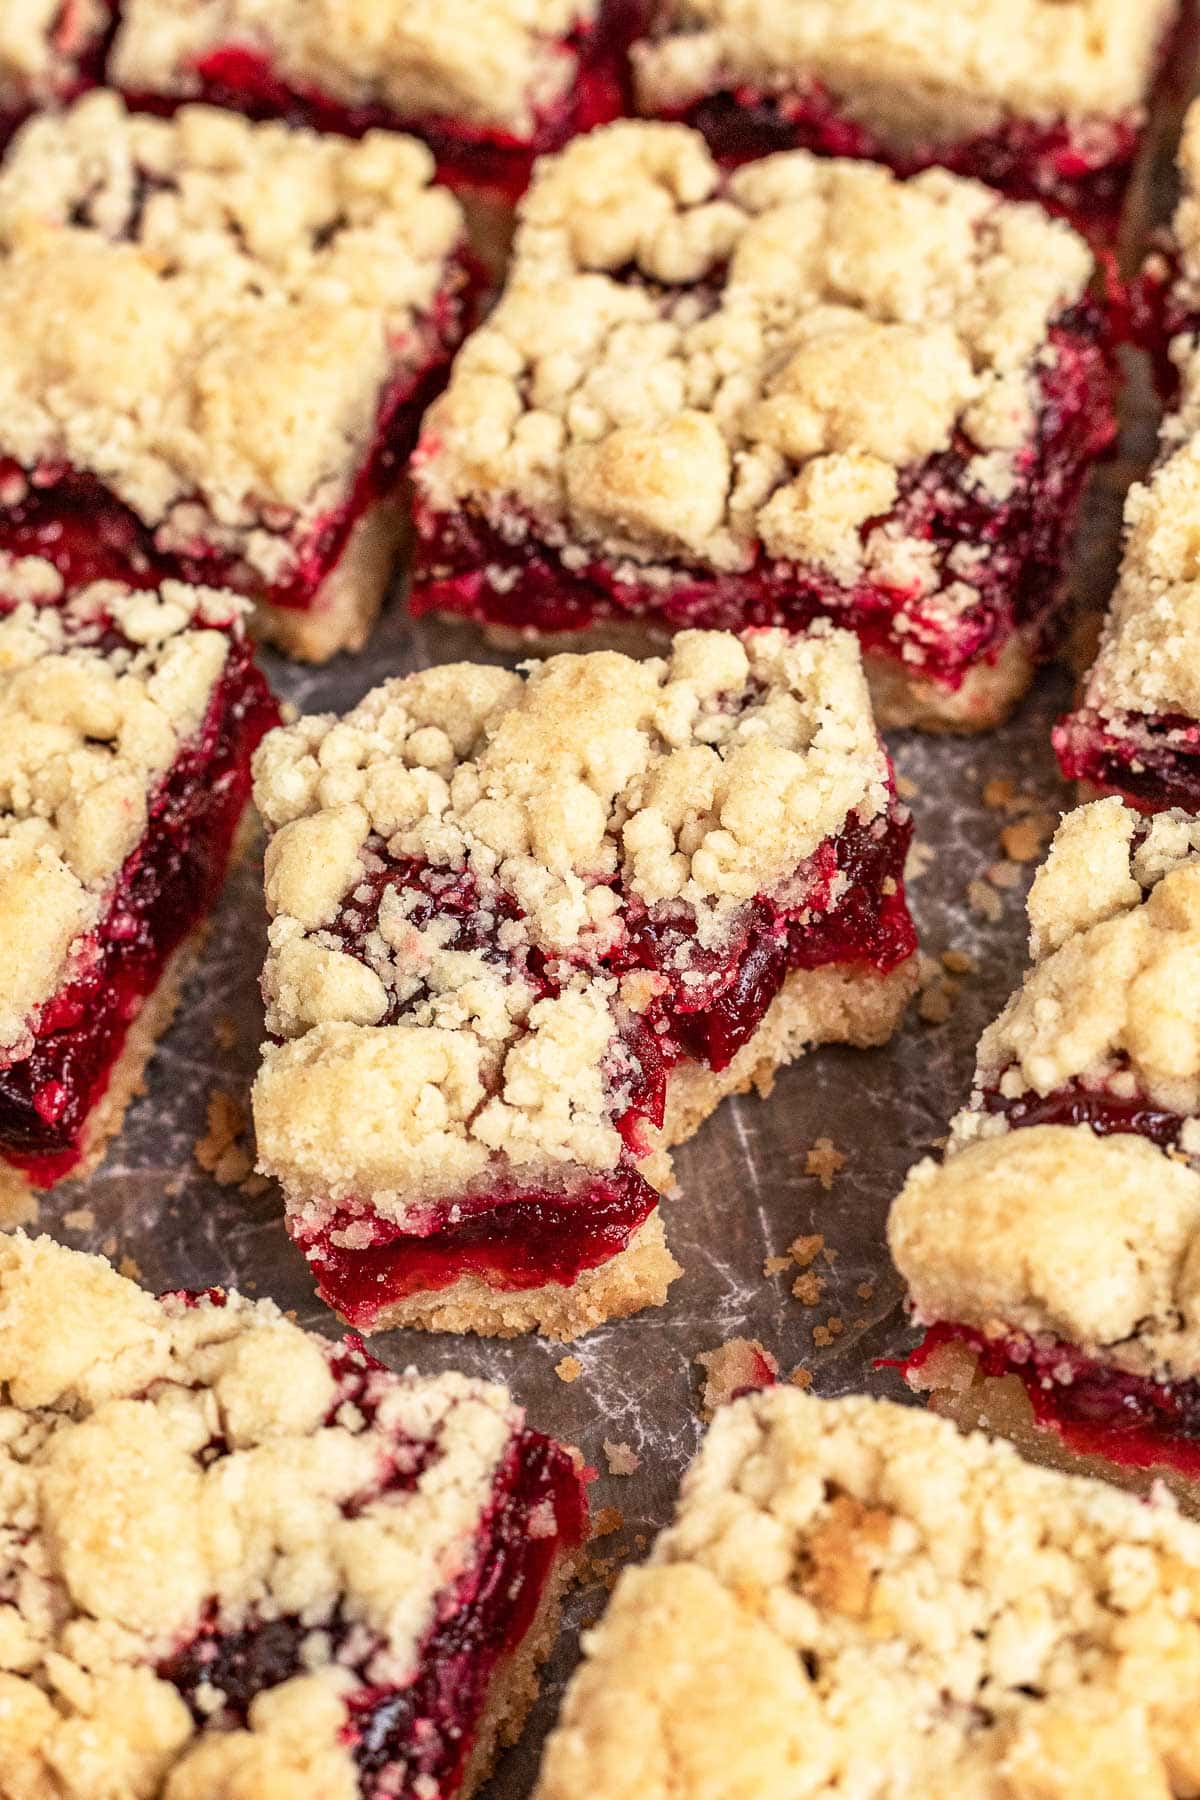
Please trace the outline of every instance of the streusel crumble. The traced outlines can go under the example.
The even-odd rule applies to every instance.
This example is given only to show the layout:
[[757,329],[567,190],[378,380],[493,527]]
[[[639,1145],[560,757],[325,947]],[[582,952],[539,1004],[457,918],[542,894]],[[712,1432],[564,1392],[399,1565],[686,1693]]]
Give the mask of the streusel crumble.
[[1009,1446],[960,1433],[933,1415],[861,1397],[825,1402],[781,1387],[723,1408],[685,1479],[675,1521],[660,1537],[647,1567],[625,1570],[602,1622],[584,1636],[585,1655],[546,1750],[535,1800],[706,1800],[719,1796],[876,1796],[880,1800],[939,1800],[968,1795],[1030,1800],[1188,1796],[1200,1782],[1194,1697],[1200,1664],[1200,1529],[1165,1504],[1145,1505],[1098,1483],[1026,1466]]
[[1103,315],[1088,291],[1094,261],[1080,237],[1042,212],[936,170],[903,183],[885,169],[791,153],[722,175],[698,134],[679,126],[624,123],[593,134],[544,164],[522,205],[513,262],[501,302],[459,353],[448,390],[428,413],[414,462],[419,540],[411,607],[460,615],[529,639],[589,631],[662,636],[682,626],[804,625],[826,616],[860,635],[882,722],[976,728],[996,721],[1022,690],[1060,596],[1063,560],[1087,467],[1112,436],[1111,371]]
[[431,1378],[385,1370],[351,1337],[338,1345],[296,1328],[272,1304],[217,1290],[154,1299],[102,1262],[20,1234],[0,1240],[0,1381],[4,1383],[2,1672],[0,1676],[0,1751],[8,1793],[68,1800],[266,1800],[467,1800],[488,1773],[496,1748],[519,1732],[556,1626],[559,1597],[585,1533],[585,1500],[572,1457],[529,1428],[504,1389],[449,1373]]
[[1164,70],[1184,8],[1175,0],[933,0],[665,0],[648,38],[633,49],[639,111],[696,125],[719,156],[734,161],[796,148],[886,162],[907,174],[935,163],[1062,211],[1090,236],[1113,240],[1159,72]]
[[665,1148],[691,1133],[725,1093],[769,1085],[775,1068],[818,1041],[880,1042],[891,1033],[915,984],[914,940],[901,877],[911,827],[873,723],[854,638],[817,627],[809,635],[681,633],[668,660],[635,661],[613,653],[557,657],[517,674],[467,663],[434,668],[378,688],[345,718],[312,717],[270,735],[256,757],[256,799],[271,831],[265,868],[271,944],[263,984],[271,1035],[253,1097],[261,1168],[283,1182],[290,1231],[305,1250],[325,1299],[364,1330],[399,1324],[507,1333],[536,1326],[560,1337],[661,1299],[677,1268],[664,1247],[657,1192],[671,1181]]
[[97,576],[144,580],[148,571],[232,587],[257,602],[257,628],[299,654],[320,658],[363,639],[390,574],[400,519],[397,485],[422,407],[439,384],[467,318],[472,284],[461,254],[461,212],[452,195],[432,184],[432,156],[415,140],[373,133],[360,143],[248,122],[209,108],[184,108],[172,122],[126,114],[114,94],[96,92],[63,115],[33,121],[18,134],[0,172],[0,547],[13,555],[46,554],[73,588]]
[[113,18],[113,0],[12,0],[0,9],[0,144],[31,111],[69,100],[99,78],[105,42]]

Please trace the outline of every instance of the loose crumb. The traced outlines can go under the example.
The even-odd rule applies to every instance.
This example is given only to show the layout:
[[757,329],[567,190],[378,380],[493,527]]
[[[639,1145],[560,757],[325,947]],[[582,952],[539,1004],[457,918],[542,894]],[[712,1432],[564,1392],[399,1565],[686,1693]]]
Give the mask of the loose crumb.
[[554,1372],[562,1382],[569,1384],[577,1380],[582,1372],[582,1364],[579,1359],[571,1355],[566,1355],[554,1367]]
[[1050,815],[1042,813],[1030,815],[1005,827],[1000,834],[1001,846],[1006,857],[1014,863],[1024,863],[1036,860],[1040,857],[1055,828],[1055,822]]
[[142,1270],[135,1258],[127,1254],[122,1256],[118,1265],[118,1270],[121,1275],[135,1282],[140,1282],[142,1278]]
[[614,1443],[605,1438],[602,1445],[606,1458],[610,1475],[615,1476],[631,1476],[641,1467],[641,1460],[626,1443]]
[[1002,811],[1010,809],[1014,800],[1015,784],[1010,778],[993,777],[986,782],[982,791],[983,805],[990,810]]
[[1023,871],[1020,865],[1014,862],[1005,860],[992,863],[986,871],[987,880],[995,887],[1004,890],[1010,890],[1018,886],[1023,878]]
[[804,1306],[812,1307],[818,1305],[826,1286],[824,1279],[814,1272],[810,1271],[798,1276],[791,1288],[792,1295]]
[[919,996],[917,1006],[918,1017],[925,1023],[933,1025],[945,1024],[950,1017],[957,994],[956,984],[943,981],[931,984],[922,990]]
[[983,881],[977,878],[968,883],[966,893],[969,907],[971,911],[993,923],[999,922],[1003,915],[1003,906],[998,894]]
[[805,1235],[799,1236],[788,1246],[788,1255],[801,1269],[809,1267],[816,1257],[825,1248],[825,1240],[822,1234]]
[[786,1256],[771,1256],[766,1259],[763,1265],[763,1273],[765,1277],[770,1277],[778,1274],[788,1269],[791,1265],[791,1259]]
[[790,1384],[802,1389],[807,1389],[811,1387],[813,1380],[812,1372],[803,1365],[798,1365],[791,1373],[788,1378]]
[[944,967],[949,973],[957,975],[969,975],[975,973],[977,966],[973,957],[968,953],[955,948],[950,948],[943,952],[941,960]]
[[194,1144],[194,1153],[197,1163],[223,1187],[236,1185],[246,1180],[253,1172],[254,1158],[249,1148],[239,1141],[247,1128],[247,1118],[244,1109],[234,1096],[221,1089],[213,1089],[207,1104],[207,1134]]
[[814,1345],[820,1348],[828,1347],[833,1341],[833,1335],[826,1325],[817,1325],[812,1328],[812,1337]]
[[877,1286],[873,1280],[866,1280],[858,1284],[855,1291],[858,1298],[865,1302],[870,1301],[874,1296]]
[[239,1033],[236,1022],[230,1015],[221,1014],[214,1019],[212,1029],[213,1038],[221,1049],[231,1051],[237,1042]]
[[101,1246],[101,1253],[110,1261],[115,1259],[117,1248],[117,1239],[114,1234],[110,1234],[103,1242]]
[[62,1222],[65,1229],[75,1232],[87,1232],[94,1228],[95,1222],[95,1215],[91,1208],[81,1207],[64,1214]]
[[257,1198],[270,1188],[271,1184],[270,1178],[256,1171],[254,1171],[238,1184],[239,1192],[250,1198]]
[[619,1508],[612,1506],[605,1506],[598,1510],[592,1523],[591,1538],[598,1539],[611,1535],[623,1528],[625,1522],[623,1514]]
[[914,838],[907,855],[904,870],[904,877],[907,883],[916,883],[936,860],[936,853],[930,845],[921,840]]
[[779,1362],[758,1340],[736,1337],[712,1350],[698,1354],[694,1360],[705,1371],[706,1377],[701,1397],[701,1416],[709,1421],[717,1409],[740,1394],[773,1385],[779,1374]]
[[823,1190],[831,1190],[835,1177],[845,1165],[847,1158],[827,1136],[817,1139],[806,1155],[805,1174],[818,1177]]
[[895,781],[897,795],[904,800],[910,800],[918,796],[921,791],[919,785],[901,773],[897,773]]
[[835,1337],[840,1335],[844,1332],[845,1328],[844,1322],[840,1316],[832,1315],[826,1320],[826,1326],[831,1336]]

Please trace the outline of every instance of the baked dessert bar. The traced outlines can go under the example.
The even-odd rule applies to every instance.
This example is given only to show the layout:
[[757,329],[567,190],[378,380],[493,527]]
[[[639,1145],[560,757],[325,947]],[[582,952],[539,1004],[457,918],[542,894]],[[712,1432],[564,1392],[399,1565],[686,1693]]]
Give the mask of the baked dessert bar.
[[0,550],[49,556],[72,588],[97,577],[140,580],[163,574],[230,587],[256,601],[256,629],[296,654],[318,659],[363,641],[391,572],[400,519],[397,484],[424,405],[441,381],[471,306],[472,278],[461,248],[461,212],[450,193],[431,185],[432,157],[418,142],[375,133],[360,143],[248,122],[210,108],[185,108],[172,122],[126,114],[115,95],[99,90],[64,114],[29,122],[11,146],[0,174]]
[[71,99],[99,77],[106,39],[112,22],[113,0],[11,0],[0,9],[0,143],[4,142],[18,124],[34,110]]
[[1159,390],[1169,402],[1179,391],[1179,367],[1194,354],[1200,335],[1200,104],[1194,104],[1185,112],[1176,159],[1180,194],[1169,228],[1159,232],[1139,274],[1130,287],[1132,336],[1153,356]]
[[1145,1505],[1104,1485],[1027,1466],[1009,1446],[959,1433],[930,1414],[858,1396],[825,1402],[784,1387],[738,1401],[720,1413],[684,1481],[675,1521],[660,1537],[646,1567],[625,1569],[602,1621],[584,1636],[585,1657],[546,1749],[535,1800],[619,1800],[767,1795],[806,1800],[853,1794],[880,1800],[944,1800],[969,1794],[1043,1800],[1185,1796],[1200,1782],[1194,1671],[1200,1664],[1200,1529],[1165,1504]]
[[513,265],[501,302],[459,353],[448,390],[428,413],[414,460],[418,539],[411,608],[467,617],[520,638],[555,641],[584,629],[634,642],[683,627],[803,626],[823,616],[855,630],[863,644],[879,722],[976,729],[998,721],[1022,691],[1060,595],[1063,561],[1087,467],[1113,436],[1112,371],[1102,310],[1088,292],[1093,257],[1069,227],[935,170],[904,184],[880,167],[789,154],[722,176],[699,135],[680,126],[626,122],[582,138],[542,167],[521,208]]
[[795,148],[887,162],[905,174],[936,163],[1066,214],[1091,237],[1114,241],[1157,77],[1166,68],[1185,9],[1177,0],[978,0],[965,8],[961,0],[782,0],[665,0],[649,36],[633,48],[638,110],[687,122],[701,129],[717,154],[733,162]]
[[1002,1431],[1039,1459],[1086,1467],[1140,1488],[1163,1478],[1195,1505],[1200,1496],[1200,1188],[1200,842],[1200,820],[1177,811],[1146,818],[1110,797],[1067,816],[1029,896],[1034,964],[1022,987],[981,1038],[972,1101],[954,1120],[945,1166],[921,1163],[894,1205],[889,1230],[892,1251],[928,1335],[904,1368],[910,1384],[958,1422]]
[[426,140],[437,158],[439,176],[457,187],[515,198],[526,186],[534,158],[623,111],[627,45],[646,20],[647,0],[458,0],[451,10],[431,0],[163,0],[125,0],[108,78],[140,101],[155,104],[195,98],[351,135],[376,127],[409,131]]
[[0,1743],[9,1793],[72,1800],[141,1795],[146,1800],[468,1800],[487,1775],[499,1743],[514,1741],[537,1689],[536,1669],[555,1636],[559,1602],[586,1530],[586,1502],[573,1456],[526,1424],[504,1389],[452,1373],[431,1377],[387,1371],[353,1337],[335,1344],[292,1325],[273,1304],[218,1290],[153,1299],[102,1261],[18,1234],[0,1240],[0,1376],[4,1384],[3,1514],[4,1670],[0,1675]]
[[112,582],[96,582],[66,600],[54,567],[30,559],[0,563],[0,1127],[0,1158],[18,1182],[41,1187],[95,1166],[137,1088],[155,1039],[171,1019],[183,975],[222,886],[251,787],[251,753],[279,716],[242,628],[243,603],[230,593],[166,582],[158,590],[132,590]]
[[271,832],[265,871],[271,945],[263,982],[270,1034],[253,1098],[260,1168],[282,1182],[289,1230],[306,1254],[323,1298],[359,1330],[402,1325],[509,1335],[535,1327],[560,1338],[661,1300],[677,1269],[664,1244],[657,1196],[671,1182],[666,1148],[692,1133],[725,1093],[770,1087],[775,1068],[816,1042],[880,1043],[892,1033],[915,984],[914,941],[901,878],[911,827],[872,720],[854,638],[819,627],[807,634],[682,632],[667,660],[566,654],[516,673],[467,663],[437,667],[380,686],[343,719],[313,716],[269,735],[256,757],[256,800]]

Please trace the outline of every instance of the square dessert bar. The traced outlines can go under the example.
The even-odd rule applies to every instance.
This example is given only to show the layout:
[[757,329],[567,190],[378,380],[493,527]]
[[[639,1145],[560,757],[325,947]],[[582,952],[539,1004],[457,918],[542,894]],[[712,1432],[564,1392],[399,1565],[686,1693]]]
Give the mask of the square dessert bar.
[[10,0],[0,8],[0,143],[4,142],[18,123],[36,109],[70,100],[99,78],[106,40],[112,23],[113,0]]
[[624,1571],[602,1621],[584,1636],[585,1654],[547,1747],[534,1800],[703,1800],[764,1799],[981,1800],[1165,1800],[1197,1791],[1200,1769],[1195,1707],[1200,1670],[1200,1529],[1165,1504],[1145,1505],[1100,1483],[1029,1467],[1010,1448],[916,1410],[858,1396],[827,1402],[782,1387],[723,1409],[684,1481],[674,1523],[660,1537],[647,1566]]
[[333,1343],[292,1325],[273,1304],[217,1289],[153,1299],[101,1260],[18,1234],[0,1241],[0,1379],[3,1383],[3,1671],[0,1675],[0,1744],[7,1792],[36,1800],[118,1800],[466,1800],[486,1778],[499,1744],[515,1741],[537,1689],[536,1669],[554,1640],[560,1600],[586,1532],[586,1502],[573,1454],[530,1428],[504,1389],[458,1375],[393,1374],[365,1353],[357,1338]]
[[678,1269],[665,1247],[657,1197],[672,1179],[666,1148],[691,1134],[727,1092],[770,1088],[775,1069],[815,1042],[881,1043],[892,1033],[915,986],[915,942],[901,877],[911,829],[872,719],[853,637],[815,627],[808,635],[681,633],[668,660],[566,654],[516,673],[467,663],[437,667],[380,686],[343,719],[313,716],[269,735],[256,757],[255,798],[272,834],[265,861],[271,944],[263,982],[271,1036],[253,1094],[260,1168],[282,1182],[289,1230],[308,1258],[323,1298],[360,1330],[402,1325],[509,1335],[534,1327],[562,1338],[662,1299]]
[[128,115],[112,93],[89,94],[65,115],[32,121],[18,135],[0,168],[0,551],[49,556],[72,588],[98,576],[139,581],[164,575],[230,587],[256,601],[256,629],[296,654],[319,659],[363,641],[391,573],[401,521],[398,486],[423,406],[441,381],[470,309],[473,279],[462,253],[460,208],[448,192],[431,185],[432,157],[417,141],[374,133],[360,143],[248,122],[209,108],[184,108],[172,122]]
[[981,1038],[972,1100],[953,1122],[946,1162],[919,1164],[895,1204],[888,1229],[892,1251],[928,1335],[904,1367],[909,1383],[959,1423],[1001,1431],[1038,1459],[1087,1469],[1142,1489],[1162,1478],[1194,1506],[1200,1504],[1200,984],[1200,819],[1169,811],[1148,819],[1110,797],[1067,816],[1029,895],[1034,964],[1022,987]]
[[252,751],[280,715],[253,658],[242,624],[244,605],[234,594],[166,582],[156,591],[99,581],[66,600],[55,568],[30,559],[0,565],[0,1152],[14,1194],[94,1167],[138,1086],[155,1039],[169,1022],[206,918],[219,896],[250,793]]
[[515,198],[527,184],[534,158],[624,110],[627,46],[646,20],[647,0],[456,0],[452,8],[427,0],[177,0],[125,0],[109,69],[109,80],[143,104],[198,99],[354,136],[373,126],[411,131],[433,149],[441,177],[457,187]]
[[791,153],[722,176],[699,135],[683,127],[629,122],[594,133],[543,164],[522,206],[512,269],[500,304],[459,353],[448,390],[429,412],[414,461],[419,543],[410,604],[543,641],[591,629],[623,643],[685,627],[803,626],[822,616],[855,630],[864,646],[879,722],[974,730],[998,721],[1023,690],[1061,593],[1063,562],[1088,466],[1113,435],[1111,362],[1103,313],[1089,293],[1092,254],[1066,225],[937,170],[901,183],[887,169]]
[[637,105],[642,113],[681,119],[703,131],[714,152],[730,162],[796,148],[885,162],[907,174],[936,163],[1066,214],[1091,238],[1112,242],[1159,74],[1165,74],[1186,7],[1171,0],[879,0],[664,0],[648,38],[633,48]]

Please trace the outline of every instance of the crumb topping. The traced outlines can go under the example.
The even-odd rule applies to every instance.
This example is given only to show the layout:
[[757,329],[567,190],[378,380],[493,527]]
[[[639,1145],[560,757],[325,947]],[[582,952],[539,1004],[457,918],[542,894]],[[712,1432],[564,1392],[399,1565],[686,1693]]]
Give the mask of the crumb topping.
[[[622,1150],[613,1115],[622,1075],[617,1013],[641,1008],[638,972],[618,984],[603,959],[647,914],[691,921],[684,957],[724,944],[748,901],[767,893],[785,904],[806,860],[855,813],[869,821],[888,806],[887,762],[873,725],[855,639],[819,627],[807,634],[682,632],[665,659],[634,660],[611,653],[558,656],[515,673],[468,663],[436,667],[374,689],[347,717],[311,716],[269,735],[255,756],[256,800],[272,834],[265,861],[271,944],[263,982],[270,1032],[291,1042],[267,1050],[254,1097],[261,1164],[318,1207],[370,1191],[374,1210],[393,1216],[482,1178],[498,1152],[511,1162],[612,1169]],[[480,918],[477,936],[428,906],[428,895],[458,884]],[[530,956],[554,978],[555,993],[539,991]],[[412,869],[429,872],[415,889],[401,878]]]
[[[504,1390],[459,1376],[395,1375],[293,1326],[270,1301],[153,1299],[98,1259],[17,1234],[0,1240],[0,1378],[4,1385],[0,1494],[5,1550],[0,1627],[0,1745],[14,1793],[92,1800],[102,1791],[118,1800],[315,1794],[349,1800],[360,1791],[345,1733],[348,1696],[373,1682],[403,1684],[413,1673],[441,1593],[472,1566],[499,1466],[522,1422]],[[160,1666],[210,1626],[230,1634],[283,1619],[297,1623],[303,1672],[262,1691],[240,1724],[217,1685],[200,1689],[202,1724]]]
[[1029,894],[1033,966],[996,1021],[984,1031],[979,1044],[976,1087],[1015,1097],[1029,1090],[1045,1095],[1075,1079],[1141,1095],[1160,1106],[1184,1114],[1200,1111],[1200,822],[1179,811],[1144,821],[1118,800],[1108,799],[1079,809],[1066,817]]
[[1143,114],[1160,49],[1176,11],[1174,0],[977,0],[967,8],[958,0],[911,0],[901,7],[883,0],[797,0],[781,6],[769,0],[669,0],[654,35],[634,48],[639,109],[648,112],[675,110],[713,92],[747,86],[785,95],[818,87],[831,97],[844,117],[876,133],[889,148],[911,151],[986,133],[1013,115],[1042,122]]
[[351,107],[381,107],[416,123],[436,115],[529,136],[541,115],[567,92],[576,74],[577,58],[565,39],[595,18],[596,0],[460,0],[450,9],[429,0],[295,0],[126,0],[111,62],[111,78],[122,88],[186,93],[195,91],[194,69],[216,51],[231,44],[267,59],[274,74],[293,89],[314,91]]
[[890,1250],[923,1321],[952,1320],[993,1334],[1005,1330],[1048,1332],[1132,1374],[1168,1380],[1200,1374],[1200,1173],[1135,1134],[1096,1135],[1088,1126],[1038,1125],[969,1143],[938,1165],[928,1159],[915,1167],[892,1208],[888,1230]]
[[54,99],[78,74],[78,58],[102,32],[109,15],[109,0],[74,0],[67,10],[61,0],[21,0],[20,4],[7,5],[0,12],[0,105],[16,110],[32,101],[44,102]]
[[593,551],[632,565],[743,570],[758,556],[825,565],[843,582],[904,567],[906,581],[929,560],[918,546],[910,556],[883,521],[896,502],[902,470],[965,442],[977,473],[1007,480],[1036,423],[1038,365],[1051,323],[1085,293],[1093,262],[1081,238],[1036,207],[1001,201],[994,192],[936,169],[903,183],[881,167],[786,153],[722,176],[699,135],[681,126],[628,122],[595,131],[544,162],[521,208],[513,262],[501,302],[460,352],[448,390],[429,412],[416,466],[419,487],[436,510],[473,506],[510,533],[530,527],[584,562]]
[[87,945],[79,942],[98,922],[115,878],[145,830],[151,796],[185,741],[200,728],[226,664],[231,633],[240,633],[243,606],[232,594],[166,581],[159,590],[132,591],[116,583],[95,583],[67,601],[55,605],[57,578],[50,566],[27,559],[0,571],[0,697],[0,917],[0,1044],[8,1061],[25,1053],[37,1008],[51,997]]
[[624,1572],[602,1622],[584,1636],[586,1654],[547,1749],[536,1800],[614,1800],[634,1792],[648,1800],[726,1792],[804,1796],[874,1793],[900,1800],[1001,1793],[1025,1800],[1187,1792],[1200,1776],[1191,1692],[1200,1664],[1200,1530],[1164,1504],[1144,1504],[1103,1484],[1028,1466],[1011,1448],[916,1409],[858,1396],[823,1402],[783,1386],[723,1409],[684,1481],[675,1522],[659,1539],[648,1567]]
[[1176,154],[1176,163],[1182,190],[1171,222],[1172,246],[1179,264],[1177,293],[1184,310],[1194,310],[1200,297],[1200,108],[1193,104],[1186,113]]
[[19,134],[0,171],[0,451],[26,468],[65,463],[96,476],[157,533],[161,549],[186,548],[203,535],[276,580],[288,567],[286,536],[342,502],[371,442],[383,387],[423,361],[426,320],[461,232],[459,207],[448,192],[433,185],[433,157],[414,140],[375,132],[358,143],[272,124],[254,125],[215,109],[188,106],[170,121],[126,113],[116,95],[99,91],[63,115],[34,121]]

